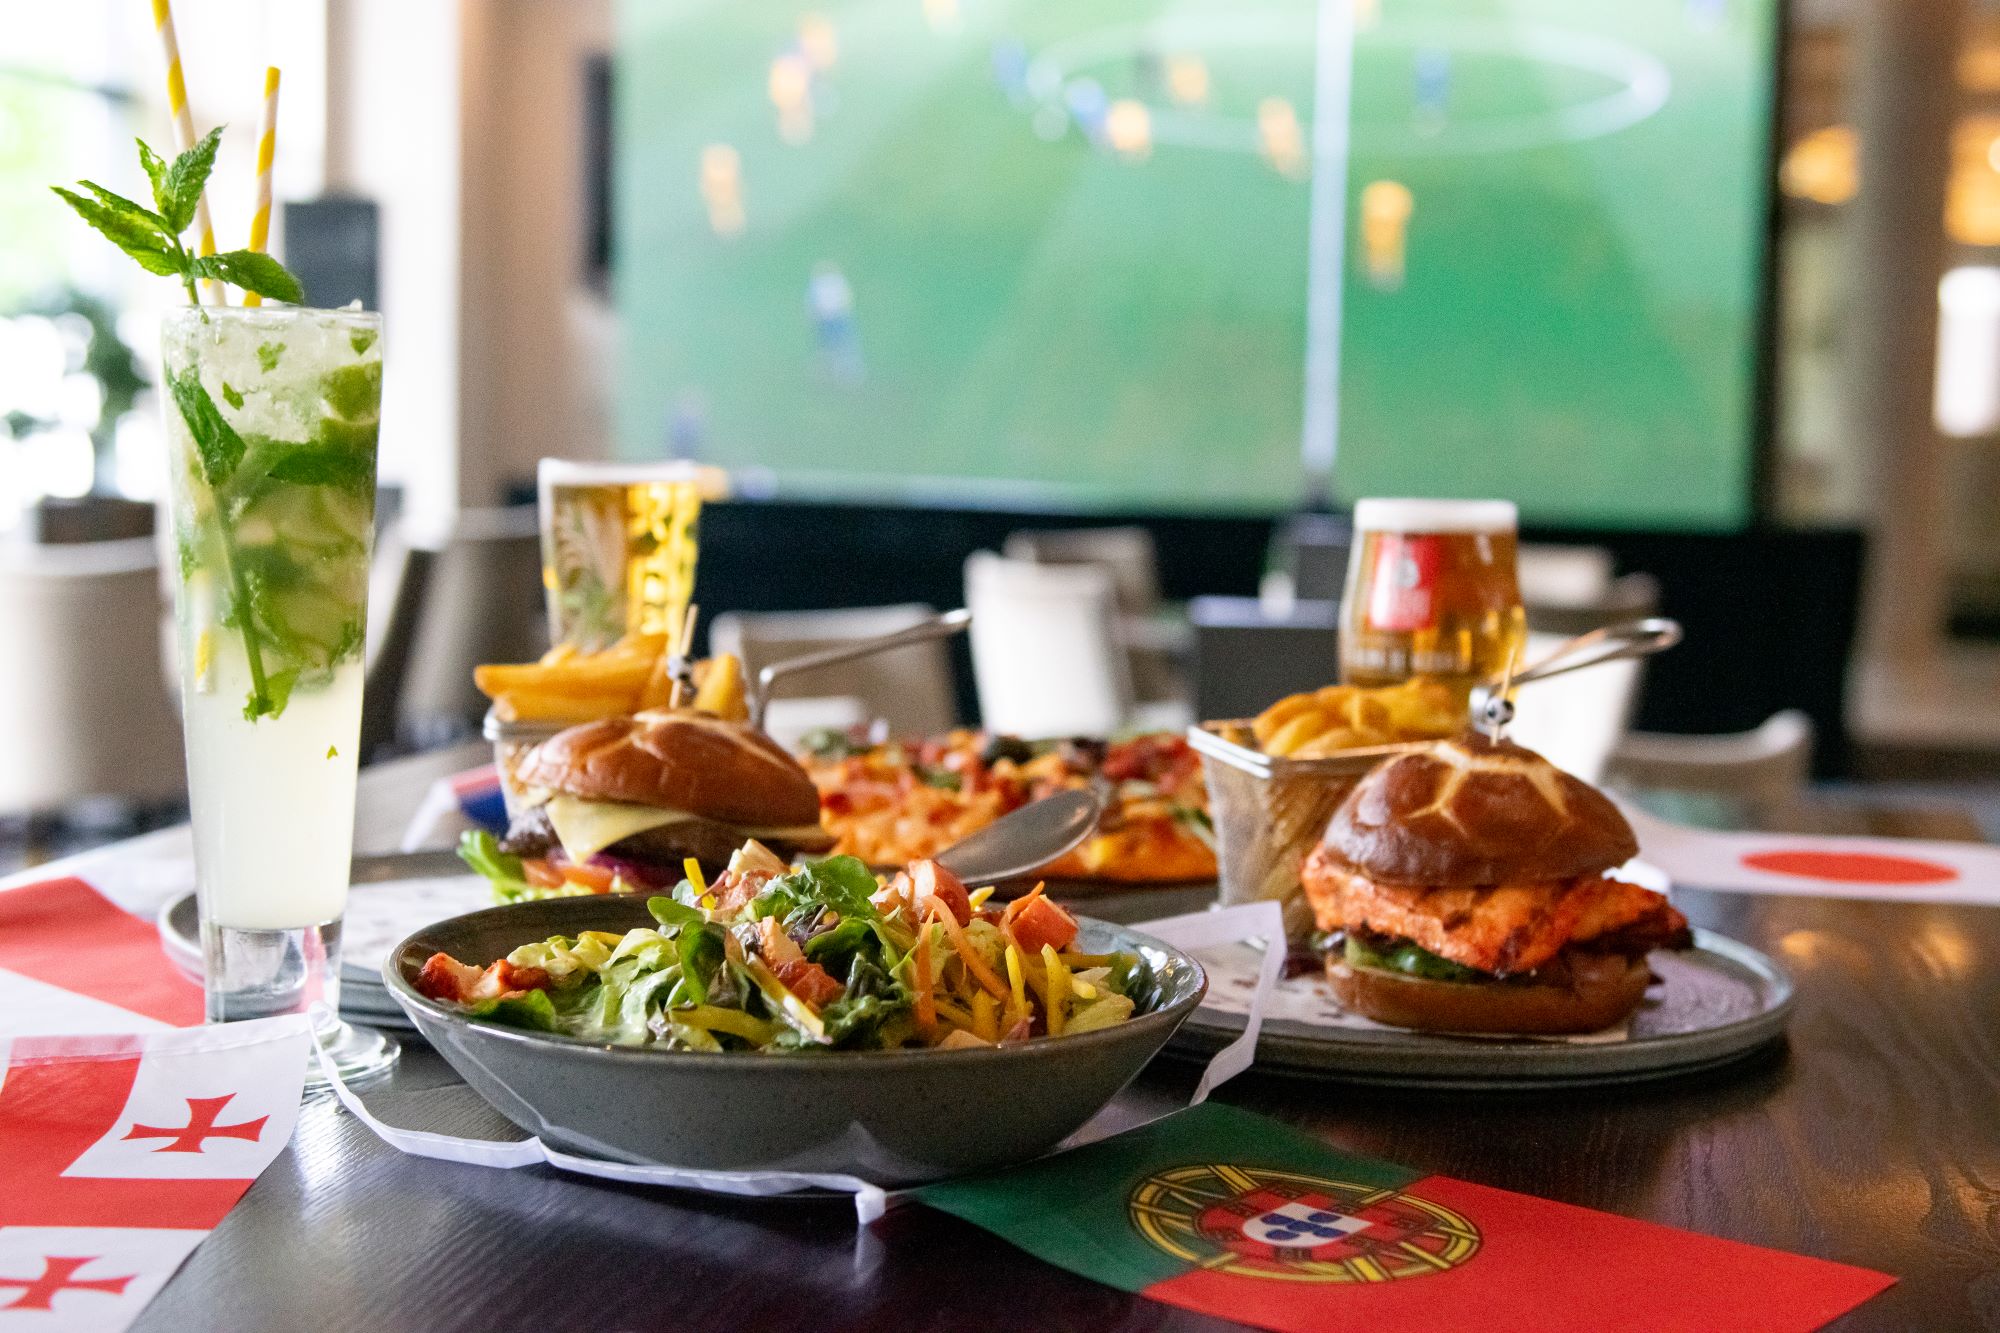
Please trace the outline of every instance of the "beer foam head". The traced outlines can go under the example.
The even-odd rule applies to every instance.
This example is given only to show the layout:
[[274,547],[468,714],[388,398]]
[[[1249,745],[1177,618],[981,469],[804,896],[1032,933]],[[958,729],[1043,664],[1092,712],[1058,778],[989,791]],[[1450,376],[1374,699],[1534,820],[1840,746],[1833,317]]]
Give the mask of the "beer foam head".
[[1519,521],[1514,502],[1502,500],[1453,500],[1397,498],[1366,498],[1355,502],[1354,525],[1357,531],[1378,531],[1404,533],[1487,533],[1516,530]]

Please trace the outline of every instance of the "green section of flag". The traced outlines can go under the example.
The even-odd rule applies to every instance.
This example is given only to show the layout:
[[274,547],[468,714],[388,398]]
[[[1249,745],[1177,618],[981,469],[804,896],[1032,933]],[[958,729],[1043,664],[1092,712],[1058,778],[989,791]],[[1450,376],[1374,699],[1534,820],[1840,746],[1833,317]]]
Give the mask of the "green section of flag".
[[1218,1165],[1291,1171],[1365,1185],[1400,1188],[1421,1179],[1424,1173],[1343,1153],[1264,1116],[1210,1101],[1089,1146],[1001,1172],[927,1186],[914,1192],[923,1202],[981,1226],[1046,1261],[1123,1290],[1137,1292],[1187,1271],[1192,1265],[1149,1242],[1132,1223],[1129,1201],[1136,1187],[1149,1176],[1178,1167]]

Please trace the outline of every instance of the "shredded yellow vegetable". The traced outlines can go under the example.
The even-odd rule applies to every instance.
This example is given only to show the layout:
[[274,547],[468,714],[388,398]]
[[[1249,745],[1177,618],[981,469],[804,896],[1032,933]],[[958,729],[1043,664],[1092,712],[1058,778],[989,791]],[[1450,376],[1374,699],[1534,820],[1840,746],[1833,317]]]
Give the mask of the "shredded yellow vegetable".
[[931,972],[930,925],[926,922],[920,929],[913,957],[916,996],[915,1008],[918,1021],[927,1027],[936,1021],[936,1012],[933,990],[933,978]]
[[[948,1023],[958,1028],[976,1032],[977,1026],[974,1015],[943,997],[934,995],[933,1003],[939,1016]],[[976,992],[982,996],[985,992]]]
[[684,859],[684,873],[694,889],[696,898],[700,898],[708,893],[708,886],[697,858],[691,856]]
[[972,998],[972,1029],[975,1035],[989,1042],[997,1042],[999,1037],[997,1014],[997,1002],[992,995],[983,990],[974,992]]
[[688,1026],[731,1034],[760,1045],[769,1043],[778,1031],[776,1025],[739,1010],[704,1004],[670,1011],[668,1016],[671,1020]]
[[1023,969],[1019,950],[1010,942],[1004,951],[1008,975],[1011,1005],[1008,1015],[1010,1027],[1030,1014],[1024,991]]
[[995,892],[994,886],[988,885],[971,891],[968,896],[970,905],[975,909],[981,907]]
[[1047,1029],[1050,1036],[1061,1035],[1064,1027],[1067,996],[1069,989],[1069,974],[1052,946],[1045,943],[1041,950],[1045,971],[1047,992],[1044,998],[1047,1018]]

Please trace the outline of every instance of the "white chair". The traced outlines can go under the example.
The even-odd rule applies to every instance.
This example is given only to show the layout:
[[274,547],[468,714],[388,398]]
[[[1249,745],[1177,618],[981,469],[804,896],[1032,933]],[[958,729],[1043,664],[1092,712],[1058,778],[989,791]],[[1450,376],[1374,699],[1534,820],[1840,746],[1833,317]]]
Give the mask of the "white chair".
[[48,812],[87,796],[111,796],[142,803],[176,799],[185,792],[185,771],[178,712],[165,687],[160,666],[158,561],[152,537],[9,549],[0,558],[0,656],[0,811]]
[[[934,639],[784,677],[774,686],[774,698],[795,704],[775,711],[779,726],[801,711],[795,705],[807,699],[857,701],[862,721],[884,720],[893,735],[926,736],[950,729],[956,718],[948,645]],[[710,628],[710,651],[736,653],[752,680],[768,664],[896,631],[934,617],[934,609],[921,603],[805,612],[724,613],[715,617]],[[827,717],[853,714],[853,702],[844,709],[829,702],[818,710]]]
[[[1522,686],[1516,696],[1517,714],[1507,733],[1519,744],[1536,751],[1561,768],[1592,784],[1600,780],[1612,755],[1627,732],[1641,680],[1642,663],[1638,658],[1607,662]],[[1534,664],[1566,640],[1562,635],[1531,633],[1522,664]]]
[[966,562],[966,603],[973,616],[970,632],[974,672],[983,724],[988,730],[1036,738],[1073,735],[1107,735],[1124,726],[1133,708],[1125,656],[1117,639],[1115,594],[1110,573],[1097,565],[1055,566],[1009,560],[989,552],[975,552]]
[[1814,729],[1810,717],[1799,710],[1784,710],[1747,732],[1711,735],[1678,735],[1636,732],[1626,736],[1611,755],[1606,771],[1606,781],[1625,790],[1695,792],[1728,797],[1755,811],[1760,820],[1780,820],[1796,808],[1810,777]]
[[1176,660],[1192,656],[1193,631],[1184,618],[1162,614],[1157,552],[1152,533],[1139,525],[1101,528],[1026,529],[1009,534],[1002,549],[1007,559],[1052,566],[1098,566],[1111,576],[1118,616],[1117,631],[1127,657],[1127,668],[1135,699],[1152,703],[1188,702],[1190,693]]
[[1523,543],[1517,549],[1518,583],[1524,603],[1531,605],[1571,608],[1588,606],[1602,601],[1613,580],[1613,554],[1604,547]]

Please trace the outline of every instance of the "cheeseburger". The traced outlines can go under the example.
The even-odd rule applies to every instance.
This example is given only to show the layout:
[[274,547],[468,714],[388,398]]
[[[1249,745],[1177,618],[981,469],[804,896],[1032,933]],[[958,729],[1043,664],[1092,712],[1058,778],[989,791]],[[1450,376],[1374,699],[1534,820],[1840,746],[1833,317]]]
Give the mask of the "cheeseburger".
[[1629,824],[1609,798],[1527,749],[1469,734],[1394,758],[1372,769],[1342,803],[1302,870],[1303,886],[1328,949],[1326,965],[1331,985],[1345,1008],[1389,1025],[1438,1031],[1548,1034],[1589,1032],[1611,1026],[1633,1013],[1649,984],[1648,951],[1692,944],[1687,922],[1663,895],[1610,875],[1639,850]]
[[519,874],[530,888],[548,891],[607,891],[615,878],[632,892],[671,885],[682,879],[685,859],[693,857],[713,874],[748,840],[756,839],[787,860],[796,853],[825,851],[833,841],[820,827],[818,795],[808,775],[792,757],[760,730],[703,713],[651,711],[576,725],[535,746],[516,763],[513,776],[526,797],[499,846],[501,869],[513,874],[512,858],[520,858]]

